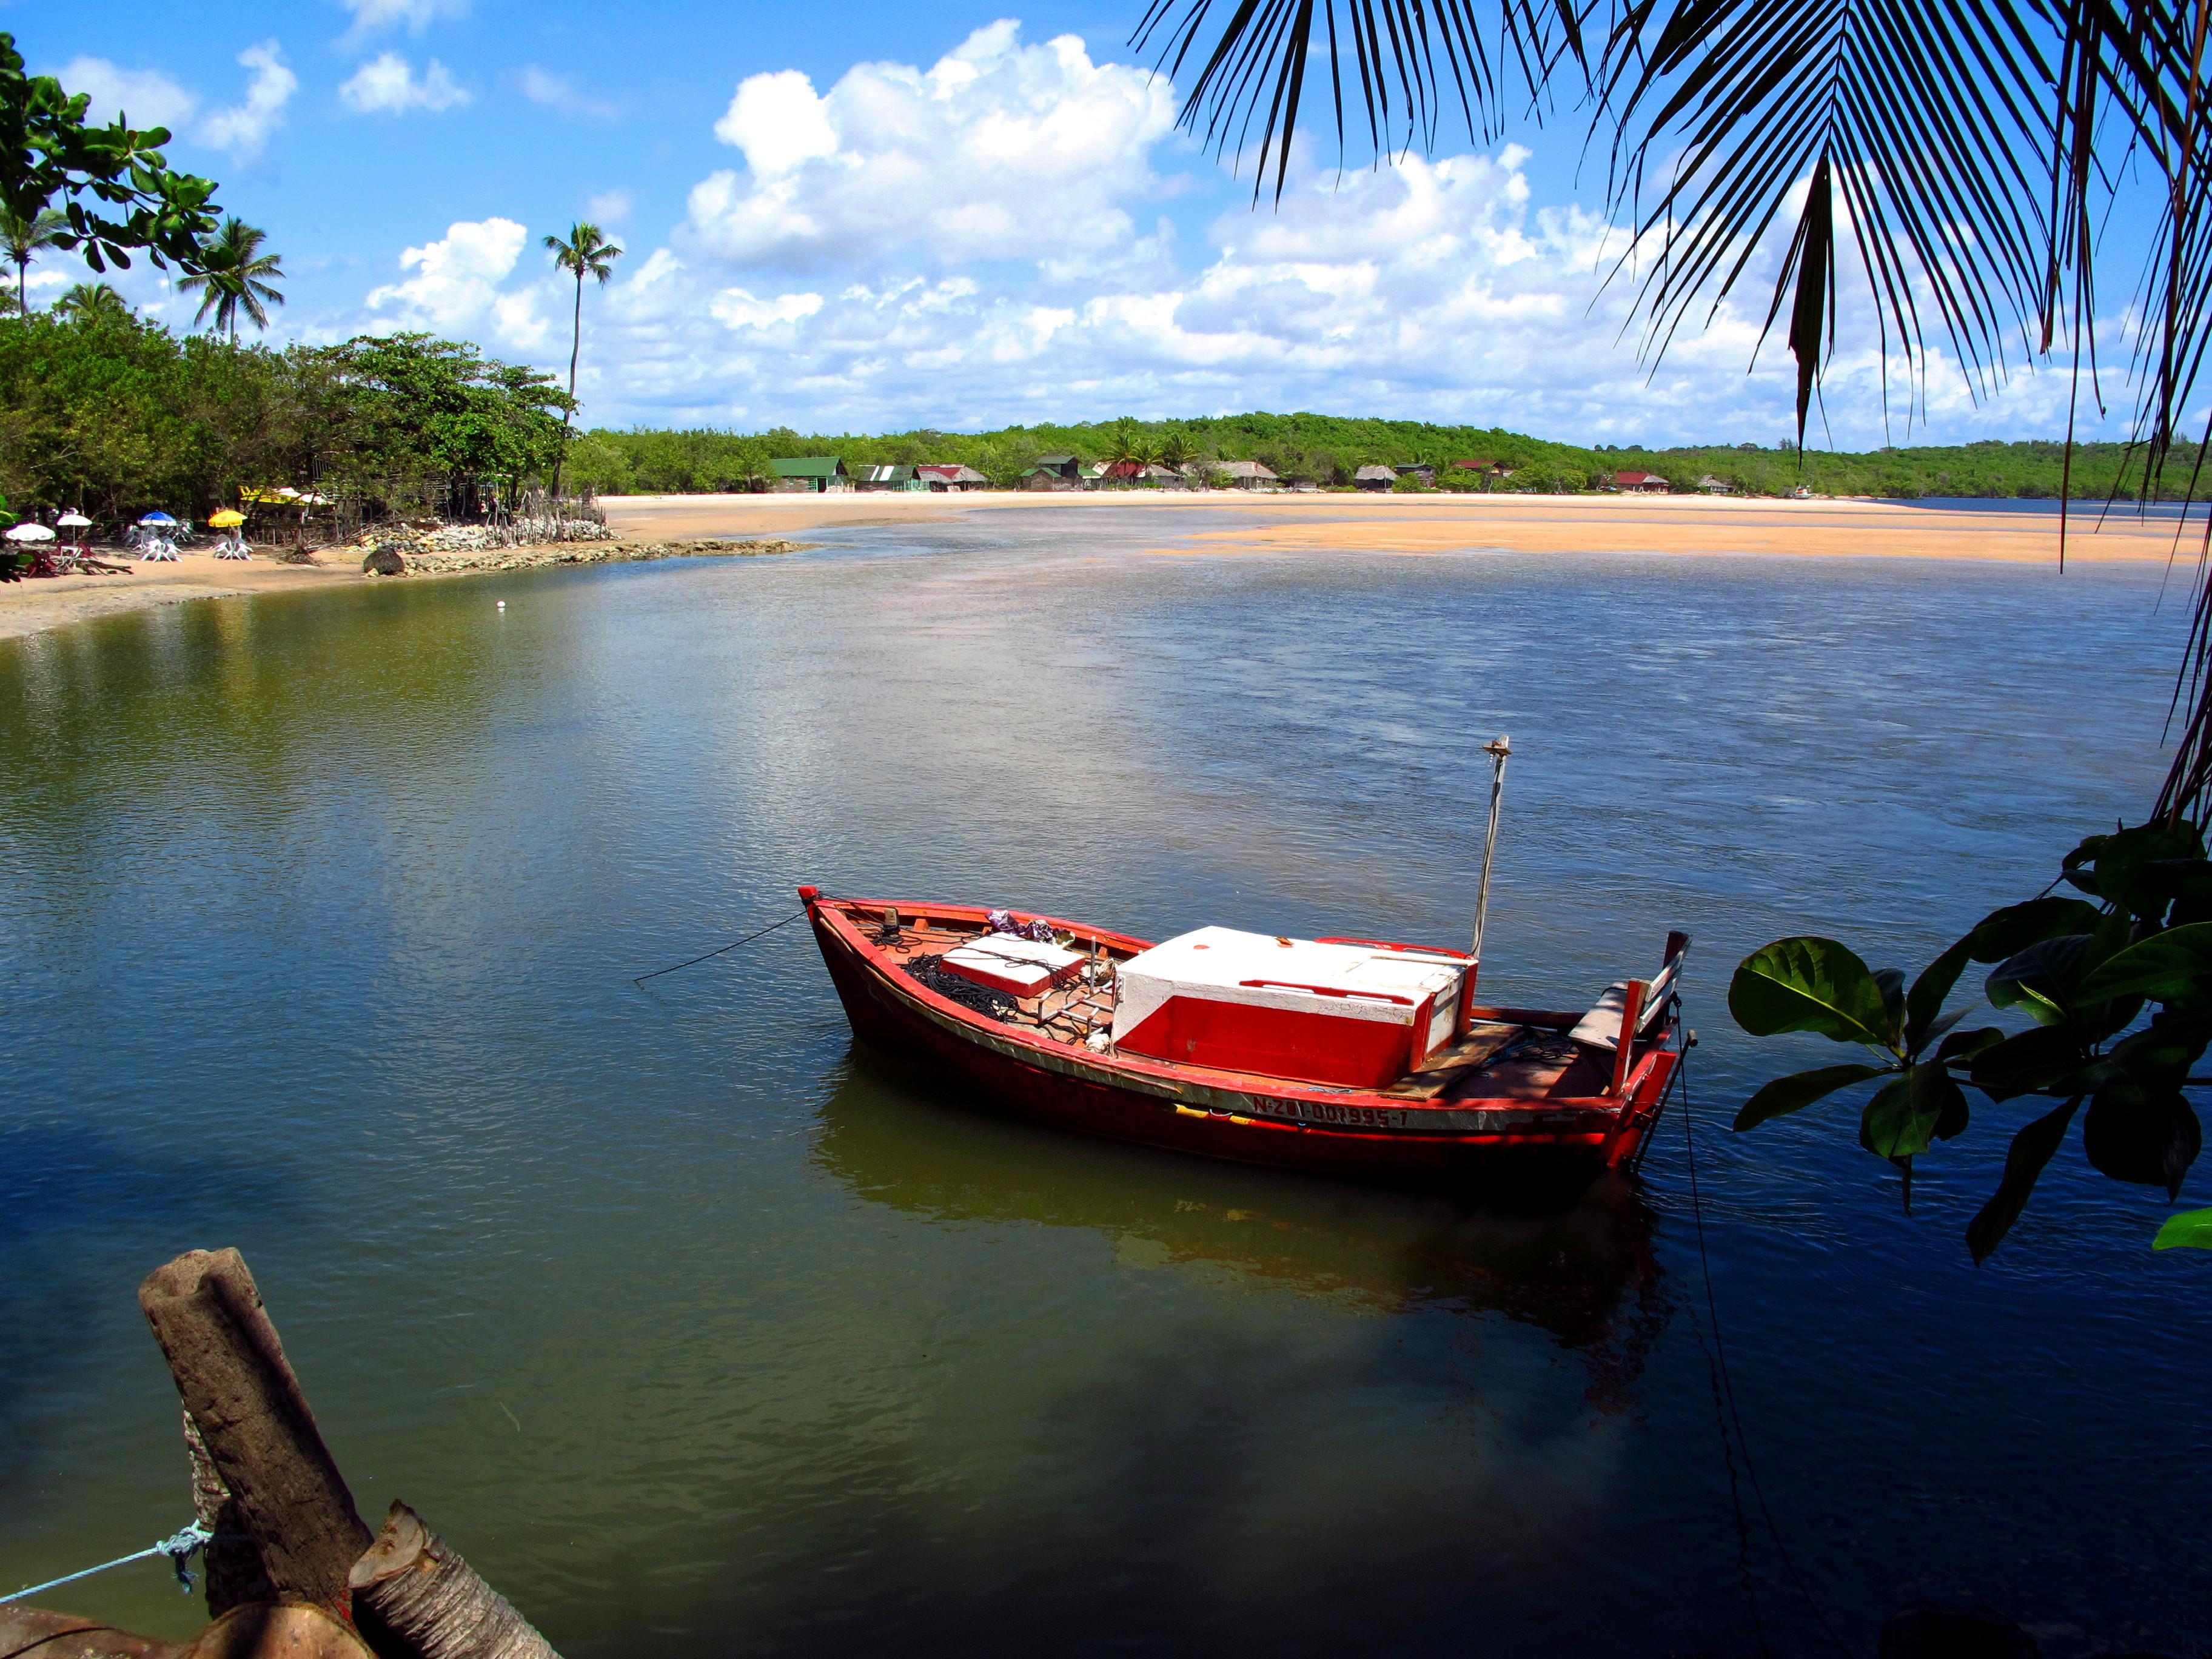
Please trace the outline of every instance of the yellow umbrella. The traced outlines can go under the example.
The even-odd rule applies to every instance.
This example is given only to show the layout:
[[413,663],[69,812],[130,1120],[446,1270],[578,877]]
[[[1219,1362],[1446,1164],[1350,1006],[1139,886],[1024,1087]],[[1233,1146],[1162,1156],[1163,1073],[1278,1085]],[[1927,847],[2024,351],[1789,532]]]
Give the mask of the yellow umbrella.
[[228,528],[242,525],[245,520],[243,514],[234,510],[226,509],[213,514],[208,520],[209,526],[217,528]]

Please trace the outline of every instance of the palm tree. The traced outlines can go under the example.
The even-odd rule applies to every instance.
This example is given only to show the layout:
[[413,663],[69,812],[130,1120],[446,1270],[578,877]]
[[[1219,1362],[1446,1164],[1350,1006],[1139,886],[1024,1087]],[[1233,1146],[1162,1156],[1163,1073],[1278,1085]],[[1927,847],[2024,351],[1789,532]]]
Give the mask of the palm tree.
[[[1244,154],[1250,125],[1261,129],[1255,190],[1283,194],[1310,68],[1327,78],[1341,154],[1354,123],[1379,160],[1437,147],[1446,118],[1487,143],[1510,112],[1553,108],[1564,91],[1592,108],[1591,147],[1607,157],[1610,204],[1632,232],[1613,274],[1632,285],[1649,357],[1710,320],[1786,231],[1788,246],[1761,307],[1796,359],[1798,437],[1838,331],[1838,259],[1856,264],[1872,302],[1874,344],[1914,364],[1907,410],[1931,360],[1931,330],[1980,395],[2057,347],[2077,391],[2094,389],[2097,317],[2127,317],[2144,500],[2155,499],[2170,465],[2192,478],[2212,456],[2212,428],[2193,441],[2179,432],[2212,343],[2212,107],[2203,82],[2207,0],[1985,0],[1843,4],[1835,0],[1501,0],[1494,28],[1471,6],[1372,0],[1215,8],[1208,0],[1146,0],[1134,34],[1173,73],[1197,67],[1180,118],[1218,151]],[[2212,804],[2212,565],[2198,594],[2186,731],[2158,810],[2199,818]],[[2098,263],[2133,266],[2130,295],[2099,291]],[[2152,246],[2100,240],[2106,221],[2142,224]]]
[[264,301],[284,304],[284,296],[270,283],[284,276],[279,256],[261,253],[267,233],[234,216],[226,218],[218,232],[201,250],[202,271],[179,279],[179,291],[202,293],[202,302],[193,321],[200,324],[213,312],[217,331],[228,331],[232,344],[236,344],[238,316],[241,310],[258,329],[266,330],[269,319]]
[[17,311],[27,312],[27,270],[28,264],[41,252],[58,245],[70,228],[66,216],[58,210],[44,209],[27,218],[0,204],[0,251],[15,265],[18,274]]
[[108,283],[76,283],[64,293],[53,307],[55,314],[88,324],[121,321],[131,317],[131,307],[118,290]]
[[621,256],[622,247],[607,240],[598,225],[578,221],[566,240],[550,234],[543,238],[544,247],[554,254],[556,268],[574,274],[576,288],[572,337],[572,352],[568,388],[570,407],[563,412],[563,443],[561,459],[556,459],[552,491],[556,507],[560,498],[561,473],[573,411],[580,343],[580,306],[585,277],[591,275],[604,287],[611,276],[612,260]]

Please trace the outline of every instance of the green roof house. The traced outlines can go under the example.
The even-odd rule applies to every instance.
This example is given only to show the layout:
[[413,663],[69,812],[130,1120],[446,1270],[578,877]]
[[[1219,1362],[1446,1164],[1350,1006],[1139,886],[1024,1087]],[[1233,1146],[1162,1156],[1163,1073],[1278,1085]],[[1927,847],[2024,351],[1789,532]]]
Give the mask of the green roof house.
[[776,489],[779,493],[823,493],[851,490],[852,480],[842,459],[833,457],[776,459],[770,463],[776,477]]

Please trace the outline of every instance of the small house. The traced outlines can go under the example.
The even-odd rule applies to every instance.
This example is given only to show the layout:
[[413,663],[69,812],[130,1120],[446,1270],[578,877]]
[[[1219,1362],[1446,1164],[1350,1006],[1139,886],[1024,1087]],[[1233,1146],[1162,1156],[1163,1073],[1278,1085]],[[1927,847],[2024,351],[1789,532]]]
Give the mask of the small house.
[[1706,474],[1701,476],[1698,481],[1698,489],[1704,493],[1715,495],[1732,495],[1737,493],[1734,484],[1714,475]]
[[1263,464],[1255,460],[1232,460],[1219,462],[1211,470],[1226,480],[1231,487],[1249,489],[1273,489],[1279,487],[1279,477]]
[[841,459],[832,457],[775,459],[769,463],[775,477],[775,489],[778,493],[829,493],[850,491],[853,487],[852,477]]
[[872,492],[921,490],[927,487],[917,479],[914,466],[899,465],[864,465],[853,469],[852,477],[854,489]]
[[1039,455],[1035,464],[1022,474],[1022,488],[1033,490],[1073,490],[1083,487],[1082,468],[1078,458],[1069,453]]
[[1613,474],[1613,487],[1621,493],[1651,495],[1668,495],[1672,488],[1664,476],[1636,471],[1620,471]]
[[1360,466],[1354,474],[1354,486],[1365,490],[1387,491],[1394,486],[1399,476],[1398,472],[1390,466],[1376,464]]
[[960,464],[919,464],[913,469],[922,487],[932,491],[965,491],[989,487],[988,477],[974,469]]
[[1399,478],[1414,477],[1424,486],[1434,488],[1436,470],[1431,464],[1411,464],[1399,466],[1395,469]]

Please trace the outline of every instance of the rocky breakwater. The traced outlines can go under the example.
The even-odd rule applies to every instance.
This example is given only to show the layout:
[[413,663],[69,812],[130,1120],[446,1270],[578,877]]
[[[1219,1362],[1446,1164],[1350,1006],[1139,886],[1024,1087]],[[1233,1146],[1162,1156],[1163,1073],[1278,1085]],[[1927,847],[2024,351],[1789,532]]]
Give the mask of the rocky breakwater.
[[750,556],[776,555],[799,550],[807,544],[782,539],[642,541],[626,540],[600,525],[563,524],[560,539],[508,544],[506,534],[470,526],[367,532],[355,544],[362,549],[362,574],[379,576],[431,576],[691,556]]

